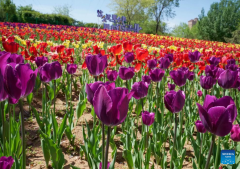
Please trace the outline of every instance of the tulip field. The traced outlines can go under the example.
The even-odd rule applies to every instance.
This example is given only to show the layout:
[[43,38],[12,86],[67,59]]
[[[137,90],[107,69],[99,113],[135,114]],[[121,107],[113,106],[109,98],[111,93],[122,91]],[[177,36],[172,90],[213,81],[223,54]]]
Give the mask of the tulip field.
[[[38,169],[42,168],[67,169],[89,168],[94,169],[158,169],[179,169],[183,168],[204,169],[240,169],[240,164],[240,118],[238,114],[240,107],[239,93],[240,89],[240,45],[217,42],[172,37],[120,31],[70,26],[0,22],[0,153],[0,169]],[[221,150],[235,150],[235,161],[229,161],[227,165],[221,163]]]

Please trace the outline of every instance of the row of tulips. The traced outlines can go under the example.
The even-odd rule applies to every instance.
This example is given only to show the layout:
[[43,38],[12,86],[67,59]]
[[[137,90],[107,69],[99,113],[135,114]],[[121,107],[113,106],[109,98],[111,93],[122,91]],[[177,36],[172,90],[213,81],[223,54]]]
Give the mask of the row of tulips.
[[[73,49],[60,45],[53,47],[46,42],[41,42],[36,46],[34,42],[26,40],[26,46],[23,42],[24,37],[23,30],[32,32],[26,39],[45,34],[51,37],[56,31],[45,31],[52,26],[46,25],[36,28],[22,24],[13,24],[3,23],[1,31],[3,36],[10,36],[1,38],[4,50],[0,55],[0,83],[1,119],[1,149],[0,156],[13,156],[15,163],[12,158],[1,158],[0,163],[4,169],[10,166],[26,168],[26,142],[25,138],[23,101],[25,98],[36,118],[40,129],[41,144],[47,167],[51,159],[53,168],[64,168],[64,156],[60,145],[64,133],[67,137],[70,144],[75,147],[75,136],[72,132],[78,120],[86,109],[87,101],[92,105],[93,125],[91,129],[87,123],[83,127],[84,145],[81,145],[80,151],[84,153],[90,168],[113,168],[116,158],[117,146],[114,140],[115,136],[120,139],[123,147],[123,156],[127,163],[129,168],[148,168],[158,166],[162,168],[183,168],[186,152],[186,140],[190,141],[194,152],[192,163],[192,168],[208,168],[212,166],[217,169],[220,164],[220,149],[235,149],[239,158],[240,148],[235,143],[240,140],[237,112],[239,108],[238,95],[238,90],[240,86],[238,62],[238,45],[222,44],[221,48],[216,42],[209,42],[211,47],[217,47],[222,54],[216,51],[202,49],[201,53],[195,49],[197,45],[204,46],[207,42],[194,41],[195,45],[190,47],[190,39],[186,45],[181,40],[175,45],[185,45],[191,48],[176,49],[170,48],[150,50],[150,47],[158,46],[159,41],[171,41],[171,37],[158,37],[154,44],[144,35],[139,34],[140,38],[125,42],[124,38],[110,41],[111,47],[103,47],[93,46],[87,49]],[[66,98],[66,113],[60,125],[56,120],[55,100],[59,92],[64,93]],[[101,34],[115,36],[123,32],[107,32],[103,30],[87,29],[89,34],[81,35],[83,39],[88,37],[101,39]],[[31,104],[33,97],[40,89],[42,93],[42,111],[38,112]],[[15,106],[17,102],[20,108],[21,140],[18,130],[20,125],[15,116]],[[79,93],[79,100],[75,110],[72,102],[72,88]],[[61,31],[68,37],[77,35],[69,33],[71,28],[61,28]],[[166,143],[170,147],[171,158],[167,159]],[[146,38],[143,42],[150,45],[148,49],[137,43]],[[79,79],[75,75],[77,68],[83,72]],[[109,160],[109,146],[113,151],[111,164]],[[77,28],[73,27],[71,31],[82,32]],[[198,132],[195,139],[194,125]],[[236,161],[233,167],[237,167],[240,161]],[[58,60],[50,63],[48,58]],[[124,41],[122,45],[113,45],[113,43],[121,43]],[[9,35],[21,35],[21,38]],[[155,159],[150,163],[151,156]],[[104,134],[107,130],[107,140]],[[64,64],[69,61],[73,64]],[[117,132],[120,127],[121,133]],[[23,46],[17,44],[22,42]]]

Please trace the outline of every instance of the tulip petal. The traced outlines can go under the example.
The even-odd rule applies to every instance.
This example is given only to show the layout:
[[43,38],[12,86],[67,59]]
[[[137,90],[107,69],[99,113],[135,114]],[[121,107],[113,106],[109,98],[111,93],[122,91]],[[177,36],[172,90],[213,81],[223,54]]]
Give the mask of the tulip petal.
[[232,104],[227,107],[227,111],[230,115],[231,120],[232,124],[236,119],[237,115],[237,109],[235,104]]
[[213,107],[208,110],[208,114],[210,118],[212,124],[215,125],[218,121],[222,114],[226,112],[226,108],[222,106],[215,106],[217,107]]
[[209,103],[208,109],[212,108],[210,107],[220,106],[224,106],[226,108],[231,104],[235,104],[233,99],[229,96],[225,96],[221,98],[216,100],[216,101],[211,103],[210,105]]
[[219,117],[219,118],[216,124],[216,126],[214,130],[215,130],[214,134],[219,136],[222,137],[230,133],[230,132],[232,128],[231,115],[229,113],[225,112]]
[[197,104],[199,112],[200,120],[201,118],[202,123],[206,129],[207,130],[211,132],[212,132],[212,126],[213,128],[210,117],[207,112],[204,108],[205,107],[202,107],[198,102]]
[[19,64],[16,66],[16,70],[18,73],[18,75],[22,85],[21,96],[25,96],[27,94],[31,94],[28,92],[32,91],[34,86],[36,77],[32,70],[30,65],[28,64]]
[[22,90],[20,89],[22,89],[22,85],[20,80],[19,79],[17,72],[12,66],[8,64],[6,67],[5,74],[4,73],[5,85],[5,89],[6,91],[9,95],[11,97],[18,100],[19,98],[20,100]]
[[209,105],[217,100],[216,96],[206,95],[204,102],[203,107],[205,110],[208,110],[208,107]]
[[107,91],[105,87],[101,85],[97,90],[94,95],[93,102],[94,109],[97,116],[104,124],[109,125],[110,125],[110,118],[108,114],[109,111],[111,110],[113,103],[110,96],[109,96]]
[[[120,117],[126,116],[124,111],[120,112],[119,107],[122,103],[122,102],[127,95],[128,91],[126,88],[116,88],[114,89],[109,91],[109,93],[108,93],[111,98],[112,102],[111,111],[107,112],[107,116],[108,116],[111,122],[111,124],[115,125],[120,121]],[[124,107],[121,109],[125,110],[125,108]],[[123,106],[126,106],[125,103]],[[124,113],[125,114],[122,114],[120,113]]]
[[179,90],[176,94],[174,98],[172,103],[174,106],[174,113],[180,112],[182,109],[185,103],[185,99],[184,95],[183,95],[181,90]]

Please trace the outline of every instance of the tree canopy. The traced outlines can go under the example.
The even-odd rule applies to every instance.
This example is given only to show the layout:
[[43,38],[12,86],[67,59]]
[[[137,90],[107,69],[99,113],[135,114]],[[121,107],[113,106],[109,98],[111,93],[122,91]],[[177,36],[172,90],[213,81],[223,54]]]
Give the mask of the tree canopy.
[[204,9],[202,10],[200,15],[199,16],[199,23],[198,27],[201,40],[202,39],[216,41],[226,42],[224,38],[231,38],[232,36],[232,32],[236,30],[239,22],[240,16],[240,1],[238,0],[221,0],[221,2],[216,2],[212,4],[206,16],[205,17],[205,13]]

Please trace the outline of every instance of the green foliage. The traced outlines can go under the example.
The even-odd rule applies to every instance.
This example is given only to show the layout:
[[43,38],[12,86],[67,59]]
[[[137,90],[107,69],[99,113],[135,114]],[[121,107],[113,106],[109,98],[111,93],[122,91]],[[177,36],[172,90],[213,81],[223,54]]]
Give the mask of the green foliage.
[[[140,32],[142,33],[151,34],[155,34],[156,32],[155,30],[156,26],[156,22],[153,20],[149,20],[147,21],[143,24],[142,29]],[[162,33],[166,32],[167,28],[167,24],[164,22],[160,23],[161,26],[159,27],[158,34],[164,34]]]
[[74,21],[74,19],[70,18],[71,17],[55,14],[43,14],[39,12],[33,11],[23,11],[19,17],[19,21],[26,23],[35,23],[52,24],[68,25],[72,25]]
[[175,15],[175,11],[173,11],[173,8],[179,6],[179,0],[153,0],[150,7],[149,6],[148,11],[152,19],[154,19],[156,22],[155,33],[157,34],[159,30],[159,26],[160,28],[161,31],[161,22],[164,17],[169,18],[173,18]]
[[94,28],[100,28],[98,27],[103,28],[103,25],[101,25],[94,23],[85,23],[84,25],[85,27]]
[[127,20],[127,25],[132,25],[135,23],[139,24],[142,28],[143,26],[144,28],[145,22],[148,22],[149,16],[149,14],[147,10],[150,5],[152,4],[152,0],[111,0],[111,2],[109,5],[112,10],[113,11],[119,16],[125,16]]
[[172,35],[172,36],[184,38],[197,39],[201,38],[200,37],[198,27],[198,23],[195,25],[190,29],[188,25],[185,23],[180,23],[180,24],[174,27],[171,33]]
[[204,8],[202,11],[200,16],[199,17],[199,25],[198,27],[201,38],[202,39],[208,40],[225,42],[225,38],[231,38],[232,36],[232,32],[236,30],[239,22],[240,14],[240,1],[238,0],[221,0],[221,2],[217,3],[217,2],[212,4],[209,11],[205,17],[204,10]]
[[240,29],[238,29],[233,32],[232,33],[232,38],[225,38],[227,37],[224,38],[226,42],[231,43],[240,44]]
[[17,22],[17,16],[15,3],[14,5],[11,1],[11,0],[0,0],[0,21],[16,22]]

